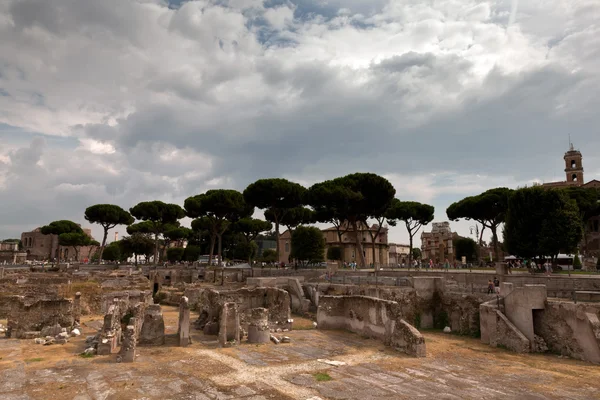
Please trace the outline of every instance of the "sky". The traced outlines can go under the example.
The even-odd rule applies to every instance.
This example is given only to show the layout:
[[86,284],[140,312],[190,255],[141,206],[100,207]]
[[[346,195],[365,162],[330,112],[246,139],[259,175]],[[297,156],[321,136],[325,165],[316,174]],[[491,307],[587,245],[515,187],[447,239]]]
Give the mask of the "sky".
[[[83,218],[84,208],[97,203],[115,203],[127,209],[141,201],[160,200],[182,204],[185,198],[215,188],[242,189],[259,178],[282,177],[307,185],[355,172],[373,172],[386,177],[395,186],[398,199],[425,202],[435,206],[435,221],[447,220],[445,209],[453,202],[497,186],[516,187],[564,179],[562,157],[571,140],[584,156],[585,180],[600,179],[600,5],[597,0],[428,0],[268,0],[101,0],[3,0],[0,7],[0,238],[20,237],[20,233],[62,218],[90,226]],[[390,241],[407,243],[407,233],[401,226],[390,230]],[[452,222],[452,229],[468,237],[471,221]],[[93,226],[94,237],[100,238],[100,228]]]

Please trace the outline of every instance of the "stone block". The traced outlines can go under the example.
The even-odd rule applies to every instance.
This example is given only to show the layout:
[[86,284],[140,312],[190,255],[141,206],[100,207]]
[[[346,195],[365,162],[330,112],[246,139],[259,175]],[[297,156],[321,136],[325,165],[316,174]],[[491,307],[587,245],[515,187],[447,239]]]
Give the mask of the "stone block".
[[189,301],[187,297],[183,296],[180,302],[179,313],[178,332],[179,346],[185,347],[191,344],[190,331],[190,310]]
[[165,326],[161,308],[160,305],[149,305],[146,309],[139,338],[139,343],[143,345],[163,345],[165,342]]

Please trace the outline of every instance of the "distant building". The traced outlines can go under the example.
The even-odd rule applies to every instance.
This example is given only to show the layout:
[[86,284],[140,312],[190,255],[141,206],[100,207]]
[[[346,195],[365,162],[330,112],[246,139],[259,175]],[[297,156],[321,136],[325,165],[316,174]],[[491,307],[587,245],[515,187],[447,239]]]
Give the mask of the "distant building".
[[[60,259],[66,261],[74,261],[81,262],[89,258],[91,254],[96,248],[96,246],[84,246],[80,247],[78,256],[77,258],[73,247],[61,246],[58,245],[58,235],[45,235],[41,233],[41,228],[37,228],[30,232],[25,232],[21,234],[21,241],[28,260],[47,260],[58,259],[60,254]],[[86,235],[93,239],[91,229],[82,229]]]
[[422,232],[421,237],[422,246],[421,246],[422,258],[426,260],[432,259],[434,263],[442,263],[447,259],[452,263],[454,259],[454,253],[453,234],[450,228],[450,223],[447,222],[432,223],[432,228],[431,232]]
[[7,242],[3,241],[5,242],[0,242],[0,263],[20,264],[25,262],[27,254],[23,251],[19,250],[19,243],[10,241],[11,242]]
[[[563,158],[565,162],[565,167],[564,171],[566,175],[566,181],[550,182],[540,185],[545,188],[563,188],[574,187],[596,188],[600,189],[600,181],[595,179],[585,183],[584,178],[583,157],[581,152],[575,149],[572,142],[568,151],[564,154]],[[584,241],[587,239],[587,243],[581,243],[581,249],[585,254],[598,257],[600,254],[600,216],[591,219],[586,227],[586,233]]]
[[410,245],[406,244],[389,243],[388,252],[389,256],[389,263],[392,265],[396,265],[405,263],[408,263],[410,250]]
[[[373,260],[373,251],[372,240],[370,232],[374,234],[378,231],[378,225],[369,226],[365,224],[359,224],[358,236],[363,245],[363,253],[367,266],[373,263],[376,265],[385,265],[390,264],[388,250],[388,227],[382,227],[378,235],[374,238],[375,242],[375,260]],[[345,224],[340,228],[344,232],[340,241],[336,228],[334,227],[327,228],[322,230],[325,240],[326,245],[325,252],[325,260],[328,247],[342,247],[343,261],[348,262],[359,262],[359,257],[357,248],[355,242],[354,230]],[[279,261],[287,263],[290,262],[291,246],[291,233],[289,230],[280,235],[280,254]]]

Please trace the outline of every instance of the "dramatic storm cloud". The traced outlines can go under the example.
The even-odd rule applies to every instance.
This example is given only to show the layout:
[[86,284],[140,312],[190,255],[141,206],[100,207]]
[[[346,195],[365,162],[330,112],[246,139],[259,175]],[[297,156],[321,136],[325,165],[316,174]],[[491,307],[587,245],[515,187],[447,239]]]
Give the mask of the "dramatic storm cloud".
[[[445,208],[453,201],[495,186],[515,187],[537,181],[563,180],[562,155],[567,148],[569,135],[583,154],[586,179],[600,179],[600,49],[600,4],[597,0],[529,2],[510,0],[475,1],[255,0],[170,1],[162,0],[4,0],[0,6],[0,238],[13,237],[55,219],[71,219],[84,224],[83,210],[92,203],[111,202],[127,208],[142,200],[158,199],[177,202],[210,188],[242,188],[258,178],[282,176],[306,184],[361,170],[383,174],[395,185],[399,199],[429,202],[436,206],[436,220],[445,220]],[[405,231],[395,227],[391,240],[405,241]],[[453,228],[467,235],[469,223],[456,223]]]

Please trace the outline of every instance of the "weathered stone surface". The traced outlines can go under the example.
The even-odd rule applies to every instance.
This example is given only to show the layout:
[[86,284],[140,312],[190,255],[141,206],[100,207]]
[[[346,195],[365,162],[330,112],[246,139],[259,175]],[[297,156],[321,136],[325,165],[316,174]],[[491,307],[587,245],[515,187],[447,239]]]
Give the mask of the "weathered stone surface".
[[220,319],[219,333],[218,338],[219,346],[224,347],[230,345],[239,345],[240,341],[240,335],[239,316],[237,304],[232,302],[223,304]]
[[397,302],[362,296],[320,296],[317,318],[319,329],[345,329],[369,337],[378,339],[391,346],[412,356],[425,357],[425,342],[419,331],[402,318],[400,306]]
[[129,363],[135,361],[136,354],[137,336],[136,330],[134,325],[135,321],[130,321],[134,323],[127,326],[123,336],[123,342],[119,354],[119,362],[125,362]]
[[139,338],[139,343],[143,345],[163,345],[165,342],[165,332],[164,334],[165,326],[164,321],[160,305],[149,305],[146,309],[142,326]]
[[185,347],[191,344],[190,329],[190,309],[189,302],[187,297],[183,296],[180,302],[179,311],[178,332],[179,346]]
[[270,339],[270,332],[268,320],[268,310],[264,308],[257,308],[250,310],[250,315],[248,319],[248,343],[268,343]]

